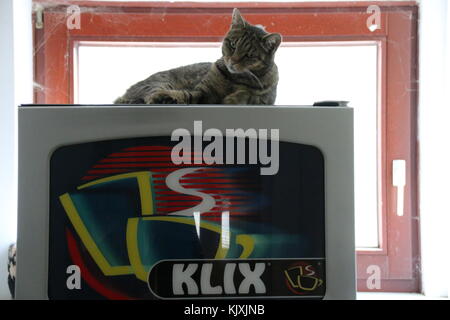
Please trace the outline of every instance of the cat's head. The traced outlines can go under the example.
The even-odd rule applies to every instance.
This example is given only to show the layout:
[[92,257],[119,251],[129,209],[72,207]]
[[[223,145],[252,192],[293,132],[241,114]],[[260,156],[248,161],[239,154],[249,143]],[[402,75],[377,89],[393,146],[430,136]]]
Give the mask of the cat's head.
[[280,44],[282,39],[280,34],[276,33],[269,33],[264,30],[264,27],[252,25],[245,20],[241,15],[238,9],[234,9],[232,17],[232,22],[231,27],[224,40],[222,46],[222,52],[224,61],[227,68],[231,73],[240,73],[249,71],[254,73],[259,71],[266,70],[272,66],[274,62],[274,55]]

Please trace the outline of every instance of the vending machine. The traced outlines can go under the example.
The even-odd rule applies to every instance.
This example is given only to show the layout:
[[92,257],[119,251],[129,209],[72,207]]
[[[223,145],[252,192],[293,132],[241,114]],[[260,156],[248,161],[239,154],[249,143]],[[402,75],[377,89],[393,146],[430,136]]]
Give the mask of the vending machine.
[[16,295],[18,299],[271,299],[355,299],[355,263],[353,185],[353,109],[346,107],[306,106],[88,106],[24,105],[19,108],[19,206]]

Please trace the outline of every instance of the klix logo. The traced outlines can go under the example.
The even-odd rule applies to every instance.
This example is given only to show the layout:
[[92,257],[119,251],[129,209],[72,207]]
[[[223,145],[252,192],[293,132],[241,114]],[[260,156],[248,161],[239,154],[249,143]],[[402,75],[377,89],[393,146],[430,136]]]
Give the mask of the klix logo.
[[[186,265],[184,264],[173,264],[172,273],[173,294],[181,296],[186,294],[191,295],[199,295],[199,286],[201,295],[222,295],[223,293],[228,295],[232,294],[247,295],[250,293],[250,287],[253,286],[255,294],[266,294],[266,287],[261,278],[266,268],[266,263],[255,263],[253,271],[248,263],[226,263],[224,267],[223,280],[223,285],[211,286],[211,280],[213,269],[213,263],[205,263],[201,265],[200,280],[198,284],[192,277],[196,272],[200,265],[199,263],[191,263]],[[243,279],[239,281],[238,289],[236,289],[235,276],[236,269],[238,269]],[[185,291],[183,285],[187,286]]]
[[[299,296],[285,285],[285,271],[288,266],[302,262],[301,260],[287,259],[228,259],[226,260],[165,260],[158,263],[150,270],[148,278],[149,289],[156,298],[166,299],[213,298],[217,297],[228,298],[246,298],[251,297],[270,298],[274,297],[321,298],[324,294],[324,286],[308,292],[303,296]],[[314,265],[323,265],[323,261],[319,259],[308,262]],[[316,268],[318,273],[323,272],[323,268]]]

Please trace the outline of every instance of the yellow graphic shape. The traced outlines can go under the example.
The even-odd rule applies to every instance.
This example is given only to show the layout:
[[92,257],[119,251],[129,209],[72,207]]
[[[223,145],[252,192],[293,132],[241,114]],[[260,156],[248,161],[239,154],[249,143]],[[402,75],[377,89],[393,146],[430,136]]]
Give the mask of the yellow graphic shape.
[[[188,217],[160,216],[152,216],[154,217],[136,218],[132,218],[128,220],[126,237],[127,241],[127,248],[130,262],[135,274],[137,278],[143,281],[147,281],[148,272],[142,262],[140,257],[137,237],[139,220],[148,221],[162,221],[187,224],[195,226],[195,221]],[[254,243],[253,238],[249,235],[238,235],[236,238],[237,243],[241,244],[244,249],[239,258],[246,258],[250,255],[254,248]],[[201,228],[221,234],[221,226],[203,221],[199,224]],[[228,252],[228,248],[225,248],[219,245],[214,259],[225,259]]]
[[88,183],[82,185],[77,188],[80,190],[93,186],[101,184],[129,178],[136,178],[137,180],[139,190],[141,205],[141,215],[154,215],[154,205],[152,189],[151,176],[151,172],[147,171],[142,171],[140,172],[135,172],[116,175],[92,181]]
[[107,276],[111,276],[133,274],[133,270],[130,265],[124,266],[111,266],[98,247],[81,219],[77,210],[69,194],[67,193],[59,197],[62,204],[67,214],[77,233],[80,237],[84,245],[90,254],[91,256],[103,273],[103,274]]
[[[195,222],[191,217],[168,216],[154,216],[154,204],[151,179],[151,172],[147,171],[141,171],[116,175],[95,180],[80,186],[76,189],[80,190],[110,182],[131,178],[137,178],[141,204],[141,217],[132,218],[128,219],[126,229],[126,243],[130,265],[118,266],[111,266],[95,242],[81,218],[69,194],[65,193],[59,197],[61,203],[68,217],[84,245],[93,259],[104,275],[108,276],[125,275],[134,274],[139,279],[143,281],[147,281],[148,272],[143,264],[140,256],[137,235],[139,220],[149,221],[149,220],[181,223],[195,226]],[[215,259],[225,259],[228,253],[229,248],[222,246],[222,231],[221,226],[210,222],[202,221],[199,227],[207,230],[220,234],[220,238],[217,250],[215,255]],[[239,259],[248,258],[254,250],[255,242],[254,238],[250,235],[244,234],[240,234],[236,236],[236,243],[242,246],[243,250]]]
[[236,243],[242,246],[243,247],[243,251],[241,254],[240,258],[243,259],[247,258],[250,256],[254,249],[255,243],[254,238],[250,235],[245,234],[241,234],[236,236]]
[[140,218],[130,218],[128,220],[126,232],[126,238],[128,255],[131,266],[135,275],[138,279],[143,281],[147,281],[148,273],[145,268],[140,257],[139,250],[139,245],[137,239],[138,226]]

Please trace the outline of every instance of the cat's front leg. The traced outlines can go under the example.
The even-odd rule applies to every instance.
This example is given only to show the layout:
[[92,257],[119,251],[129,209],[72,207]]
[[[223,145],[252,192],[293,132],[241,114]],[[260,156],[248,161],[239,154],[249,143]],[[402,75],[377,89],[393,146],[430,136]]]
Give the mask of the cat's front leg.
[[249,104],[250,96],[250,94],[246,91],[242,90],[238,90],[226,96],[223,101],[223,104],[240,105],[244,105]]
[[183,90],[159,90],[154,92],[145,98],[145,103],[148,104],[188,104],[190,100],[190,95],[187,91]]

